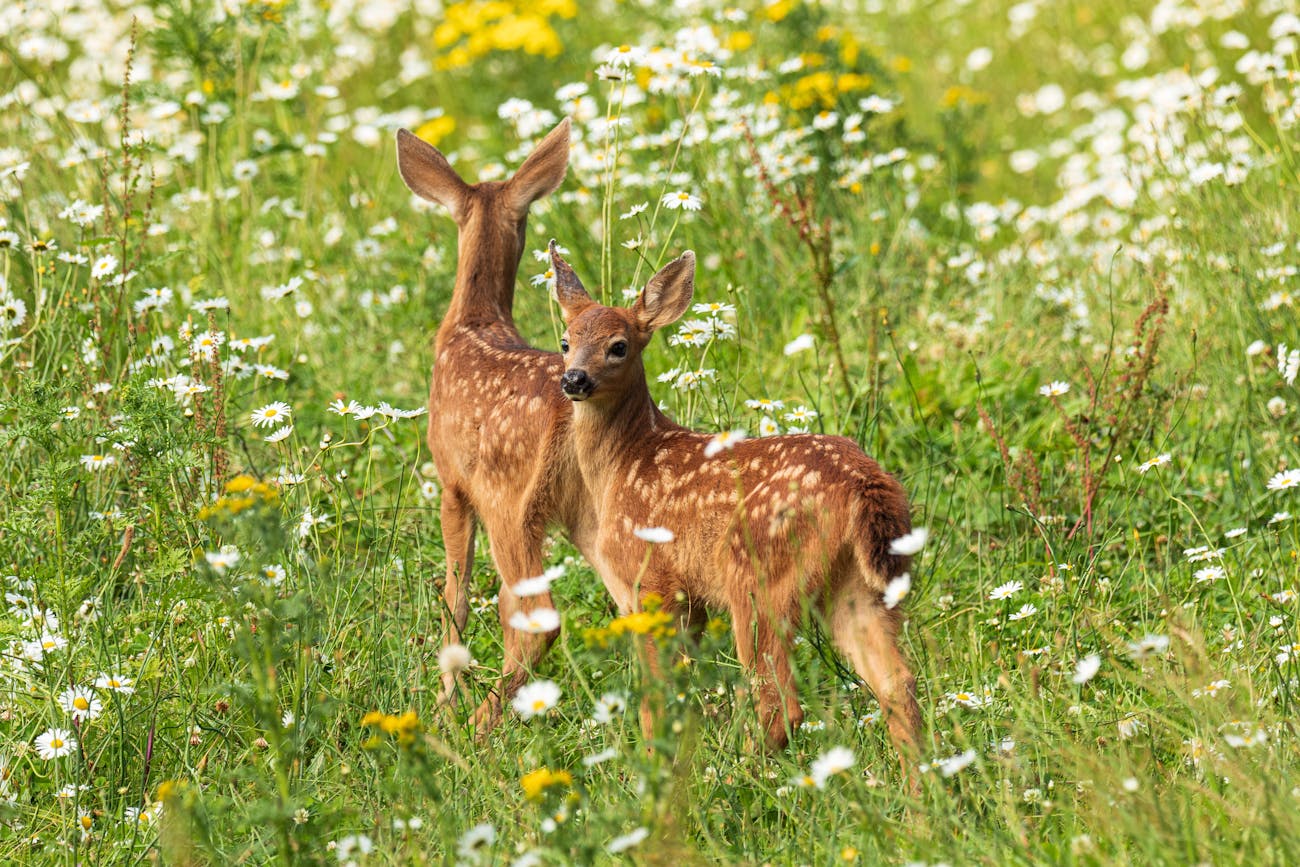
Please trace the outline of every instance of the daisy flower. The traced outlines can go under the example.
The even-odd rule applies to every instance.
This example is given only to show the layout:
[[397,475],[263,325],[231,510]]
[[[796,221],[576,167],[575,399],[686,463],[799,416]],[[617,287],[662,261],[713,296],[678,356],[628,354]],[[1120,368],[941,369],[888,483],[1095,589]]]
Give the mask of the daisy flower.
[[512,702],[512,707],[526,720],[550,710],[558,702],[562,690],[551,680],[538,680],[525,685],[516,694]]
[[91,268],[91,276],[95,279],[101,279],[110,275],[116,270],[118,263],[118,259],[114,256],[110,254],[99,258],[94,263]]
[[1171,453],[1163,453],[1140,464],[1137,468],[1138,473],[1144,474],[1154,468],[1170,463],[1171,457]]
[[622,714],[626,709],[626,698],[618,693],[604,693],[595,703],[592,719],[597,724],[608,724],[618,715]]
[[738,444],[746,439],[746,431],[739,429],[721,432],[714,436],[704,448],[704,457],[711,458],[725,450],[731,450]]
[[1062,381],[1053,381],[1039,388],[1039,395],[1051,397],[1065,395],[1070,389],[1070,385]]
[[928,539],[928,528],[923,527],[915,529],[901,537],[891,541],[889,550],[891,554],[899,556],[912,556],[920,551]]
[[1011,621],[1018,621],[1032,616],[1038,612],[1037,607],[1031,603],[1026,603],[1016,612],[1010,615],[1008,619]]
[[521,631],[535,634],[539,634],[553,631],[560,627],[560,618],[556,610],[549,608],[539,608],[531,612],[517,611],[508,622],[510,626]]
[[783,352],[785,356],[791,356],[800,352],[812,349],[815,343],[814,337],[809,334],[802,334],[785,345]]
[[269,443],[279,443],[288,437],[294,429],[292,425],[285,425],[265,437],[265,441]]
[[69,730],[60,728],[52,728],[43,733],[36,738],[34,745],[40,757],[47,761],[66,756],[76,749],[77,743]]
[[1128,647],[1132,657],[1137,660],[1141,660],[1153,655],[1159,655],[1166,652],[1171,641],[1167,636],[1152,634],[1148,634],[1138,641],[1129,643]]
[[886,609],[894,609],[910,592],[912,581],[909,573],[903,573],[889,582],[884,591],[883,599]]
[[788,422],[799,424],[805,424],[810,422],[818,417],[818,413],[814,410],[802,405],[799,406],[784,414],[784,419]]
[[328,407],[329,411],[342,416],[355,415],[364,407],[355,400],[349,400],[345,403],[342,399],[336,399]]
[[1282,490],[1300,486],[1300,469],[1291,469],[1275,474],[1267,483],[1268,490]]
[[1077,663],[1075,671],[1071,678],[1072,682],[1078,685],[1084,684],[1091,680],[1097,673],[1101,664],[1101,657],[1097,654],[1090,654],[1082,659]]
[[995,601],[1006,599],[1010,597],[1023,588],[1023,582],[1016,580],[1000,585],[990,592],[988,599]]
[[606,846],[607,853],[612,854],[618,854],[637,845],[645,840],[649,835],[649,830],[644,827],[640,827],[627,834],[612,839]]
[[661,205],[665,208],[671,210],[680,209],[690,211],[699,211],[702,205],[702,200],[688,191],[677,190],[666,194],[661,199]]
[[88,687],[78,686],[73,686],[64,691],[57,699],[60,706],[71,718],[75,722],[79,722],[97,717],[102,712],[102,703]]
[[955,775],[973,763],[977,755],[974,750],[966,750],[965,752],[943,759],[938,760],[935,764],[942,776],[946,778]]
[[463,645],[455,643],[444,646],[438,656],[438,664],[441,671],[454,675],[468,668],[472,661],[470,651]]
[[812,764],[810,768],[810,775],[818,788],[823,788],[830,777],[845,771],[852,767],[856,761],[852,750],[843,746],[836,746],[819,756]]
[[480,854],[491,848],[495,844],[496,834],[495,828],[490,824],[484,823],[472,827],[461,836],[458,842],[457,854],[463,859],[472,863],[478,863]]
[[91,472],[98,471],[116,463],[116,459],[113,455],[95,454],[93,455],[81,455],[80,462],[84,469]]
[[288,421],[292,412],[291,407],[286,403],[277,401],[266,405],[254,411],[250,417],[252,423],[256,428],[267,428]]
[[549,568],[542,575],[525,579],[519,582],[512,587],[513,592],[518,596],[525,597],[539,595],[549,592],[552,582],[564,574],[565,569],[562,565]]
[[223,574],[238,563],[241,558],[241,553],[233,546],[228,545],[217,551],[205,552],[205,558],[211,568],[219,574]]

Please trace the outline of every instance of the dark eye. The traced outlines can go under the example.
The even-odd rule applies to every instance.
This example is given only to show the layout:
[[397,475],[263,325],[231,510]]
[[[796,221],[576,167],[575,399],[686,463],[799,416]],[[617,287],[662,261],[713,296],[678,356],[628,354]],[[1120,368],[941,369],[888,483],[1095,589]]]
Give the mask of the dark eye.
[[620,358],[625,357],[627,352],[627,343],[624,341],[618,341],[611,345],[608,351],[609,355]]
[[567,339],[562,338],[560,342],[560,346],[562,353],[567,353],[569,350],[569,344]]

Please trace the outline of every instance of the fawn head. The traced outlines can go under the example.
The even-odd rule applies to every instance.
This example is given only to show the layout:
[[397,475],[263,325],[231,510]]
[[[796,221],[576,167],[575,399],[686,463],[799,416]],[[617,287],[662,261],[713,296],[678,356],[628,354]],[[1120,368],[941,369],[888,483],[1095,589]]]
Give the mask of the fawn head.
[[443,206],[456,222],[463,239],[467,236],[508,239],[513,238],[516,259],[522,254],[528,209],[533,202],[557,189],[565,177],[569,160],[570,122],[566,117],[539,143],[511,178],[505,181],[484,182],[472,185],[465,182],[437,149],[404,128],[397,132],[398,169],[407,187],[419,197]]
[[645,380],[641,356],[654,331],[677,320],[687,309],[694,292],[695,255],[689,250],[655,274],[630,308],[613,308],[600,305],[591,298],[572,269],[558,253],[553,239],[549,248],[556,279],[555,295],[561,307],[566,327],[561,343],[566,369],[561,379],[562,390],[572,401],[611,400]]

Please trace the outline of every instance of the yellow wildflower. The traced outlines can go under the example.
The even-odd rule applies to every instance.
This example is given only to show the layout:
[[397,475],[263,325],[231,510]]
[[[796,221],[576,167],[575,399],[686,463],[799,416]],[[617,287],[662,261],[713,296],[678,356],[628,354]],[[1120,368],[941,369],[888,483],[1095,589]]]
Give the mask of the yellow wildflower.
[[573,781],[572,775],[567,770],[552,771],[546,768],[540,768],[521,777],[520,784],[528,801],[539,801],[547,789],[558,785],[571,786]]

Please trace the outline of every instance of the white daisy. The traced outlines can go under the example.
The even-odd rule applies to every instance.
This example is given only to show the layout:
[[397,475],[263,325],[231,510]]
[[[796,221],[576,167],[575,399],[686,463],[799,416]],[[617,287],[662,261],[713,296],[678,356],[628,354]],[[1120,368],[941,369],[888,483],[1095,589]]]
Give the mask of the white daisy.
[[60,728],[52,728],[43,733],[36,738],[34,745],[40,757],[47,761],[66,756],[73,752],[77,746],[77,742],[69,730]]
[[514,709],[526,720],[547,712],[558,702],[561,692],[560,687],[550,680],[537,680],[523,686],[516,694],[511,704]]
[[288,421],[293,410],[287,403],[277,401],[256,409],[250,416],[252,424],[256,427],[267,428]]

